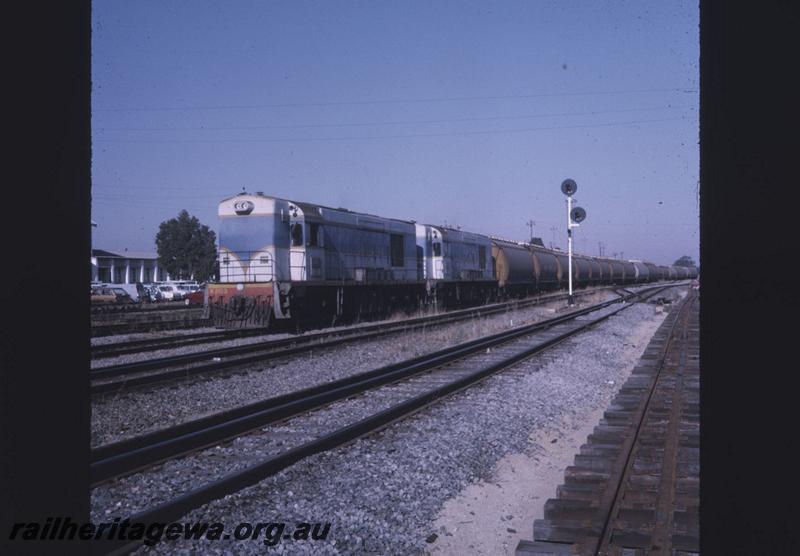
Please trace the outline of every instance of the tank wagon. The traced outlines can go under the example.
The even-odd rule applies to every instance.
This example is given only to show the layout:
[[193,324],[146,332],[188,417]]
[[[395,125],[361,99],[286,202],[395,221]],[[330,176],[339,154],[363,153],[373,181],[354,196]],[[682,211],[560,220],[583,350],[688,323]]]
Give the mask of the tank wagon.
[[[270,324],[274,319],[330,324],[340,319],[380,316],[423,306],[443,307],[476,305],[497,299],[522,296],[568,287],[568,254],[536,244],[507,240],[446,227],[378,216],[258,194],[242,193],[221,201],[219,208],[219,281],[208,285],[208,301],[214,321],[219,325]],[[573,288],[610,284],[620,285],[696,277],[696,269],[661,267],[639,261],[624,261],[573,255]]]

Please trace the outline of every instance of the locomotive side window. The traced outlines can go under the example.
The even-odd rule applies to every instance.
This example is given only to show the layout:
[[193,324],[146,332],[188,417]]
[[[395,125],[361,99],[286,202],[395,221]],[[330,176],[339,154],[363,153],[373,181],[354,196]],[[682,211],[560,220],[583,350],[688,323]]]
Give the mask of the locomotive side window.
[[320,224],[316,223],[309,224],[308,242],[308,246],[316,247],[320,245],[319,237],[320,231]]
[[291,225],[291,230],[292,246],[303,246],[303,228],[301,223],[296,223]]
[[404,267],[403,236],[399,234],[390,234],[391,260],[391,266],[396,267]]
[[434,243],[433,246],[433,255],[436,256],[441,256],[441,243]]
[[485,269],[486,267],[486,247],[482,245],[480,246],[479,247],[479,268],[481,269]]

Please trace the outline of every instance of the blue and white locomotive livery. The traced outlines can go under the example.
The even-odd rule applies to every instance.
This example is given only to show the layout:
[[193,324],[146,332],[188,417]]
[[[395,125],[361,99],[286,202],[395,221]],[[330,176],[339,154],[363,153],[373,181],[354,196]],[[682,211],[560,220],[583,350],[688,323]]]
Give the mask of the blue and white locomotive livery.
[[490,239],[475,234],[317,205],[256,194],[243,193],[220,202],[219,257],[220,281],[209,286],[209,304],[235,320],[262,321],[303,317],[327,322],[346,316],[385,314],[401,307],[429,302],[444,302],[449,299],[465,300],[490,297],[494,283]]
[[[428,306],[441,307],[472,305],[510,296],[523,295],[565,287],[568,271],[566,254],[534,244],[505,240],[446,227],[382,217],[258,194],[241,193],[219,204],[219,282],[209,284],[208,298],[212,316],[218,324],[269,324],[273,319],[332,324],[336,320],[390,315],[392,311]],[[573,257],[573,277],[576,287],[603,284],[625,284],[697,277],[697,270],[662,267],[638,261],[624,261],[579,256]]]

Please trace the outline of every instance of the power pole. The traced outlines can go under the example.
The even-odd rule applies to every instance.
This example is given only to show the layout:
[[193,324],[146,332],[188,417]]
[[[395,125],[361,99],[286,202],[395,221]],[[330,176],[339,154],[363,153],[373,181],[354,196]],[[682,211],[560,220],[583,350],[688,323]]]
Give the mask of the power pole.
[[599,256],[602,257],[603,255],[603,253],[604,245],[602,241],[599,241],[598,244],[598,248]]
[[554,248],[555,240],[555,236],[558,229],[556,226],[553,226],[549,228],[552,233],[552,239],[550,247],[552,249]]
[[530,240],[532,243],[534,235],[533,234],[533,229],[536,223],[535,221],[531,220],[530,219],[527,223],[527,224],[530,228]]

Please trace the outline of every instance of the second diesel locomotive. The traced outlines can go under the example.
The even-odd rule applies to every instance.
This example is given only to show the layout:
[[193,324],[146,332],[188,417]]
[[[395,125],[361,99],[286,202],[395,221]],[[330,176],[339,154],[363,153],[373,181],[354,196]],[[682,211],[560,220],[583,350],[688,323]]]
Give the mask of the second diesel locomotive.
[[[219,282],[209,284],[208,302],[217,325],[248,324],[266,325],[276,319],[330,324],[338,320],[378,316],[422,306],[445,307],[466,306],[566,287],[568,262],[567,254],[538,245],[507,240],[444,227],[382,217],[263,195],[242,193],[222,201],[219,206]],[[573,256],[573,286],[580,288],[591,285],[612,284],[622,285],[697,277],[695,268],[657,266],[651,263],[597,258],[578,255]]]

